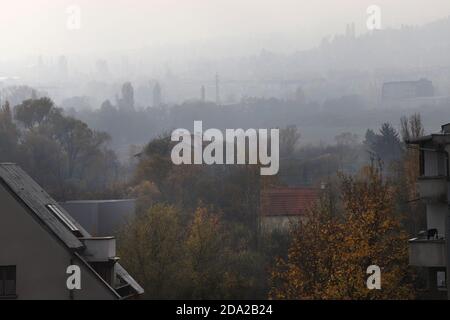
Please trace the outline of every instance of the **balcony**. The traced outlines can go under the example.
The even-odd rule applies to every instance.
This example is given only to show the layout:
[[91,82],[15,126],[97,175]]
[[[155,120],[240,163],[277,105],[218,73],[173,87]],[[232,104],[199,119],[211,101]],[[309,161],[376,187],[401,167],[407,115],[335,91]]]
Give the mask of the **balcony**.
[[448,182],[446,176],[423,176],[418,178],[418,190],[421,198],[427,202],[431,203],[434,202],[447,202]]
[[445,267],[446,263],[446,248],[444,239],[435,240],[431,240],[415,238],[410,240],[409,241],[409,263],[411,266],[430,267]]
[[90,238],[79,238],[84,244],[86,248],[83,254],[87,261],[92,262],[102,262],[113,261],[117,260],[116,253],[116,239],[113,237],[94,237]]

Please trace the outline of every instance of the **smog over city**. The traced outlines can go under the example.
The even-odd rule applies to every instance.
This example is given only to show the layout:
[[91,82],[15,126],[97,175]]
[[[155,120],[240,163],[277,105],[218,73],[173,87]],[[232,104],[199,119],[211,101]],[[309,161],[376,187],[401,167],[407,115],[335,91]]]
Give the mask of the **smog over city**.
[[[66,0],[2,1],[0,10],[0,299],[107,299],[184,300],[161,311],[180,316],[273,315],[277,300],[362,300],[447,299],[450,269],[448,196],[450,128],[450,0],[313,0],[147,0]],[[207,300],[249,300],[264,300],[260,305],[233,303],[198,305],[186,301]]]

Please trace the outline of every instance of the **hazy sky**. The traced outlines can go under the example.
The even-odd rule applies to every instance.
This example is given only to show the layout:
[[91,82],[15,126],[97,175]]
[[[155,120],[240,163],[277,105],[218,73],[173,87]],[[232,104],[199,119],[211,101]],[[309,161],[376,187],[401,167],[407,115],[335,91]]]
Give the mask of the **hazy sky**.
[[[312,0],[137,0],[0,0],[0,46],[2,58],[28,56],[40,54],[51,55],[125,50],[163,44],[180,44],[224,37],[252,38],[276,34],[285,34],[299,42],[292,46],[300,48],[319,42],[322,37],[329,34],[343,33],[346,23],[356,22],[358,34],[365,32],[366,10],[369,5],[376,4],[382,9],[382,27],[397,27],[403,24],[411,25],[422,24],[450,15],[450,0]],[[69,16],[65,9],[72,5],[77,5],[81,10],[81,30],[69,30],[66,26]],[[269,50],[271,43],[264,44]]]

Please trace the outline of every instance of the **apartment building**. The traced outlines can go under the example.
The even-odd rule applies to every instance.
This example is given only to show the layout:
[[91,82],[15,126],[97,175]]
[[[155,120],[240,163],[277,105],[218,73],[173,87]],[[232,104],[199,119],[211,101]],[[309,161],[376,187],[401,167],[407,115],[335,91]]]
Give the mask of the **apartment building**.
[[449,231],[450,213],[449,206],[450,196],[449,163],[450,141],[450,124],[445,124],[442,128],[441,132],[417,138],[408,142],[412,147],[420,149],[420,175],[418,181],[418,189],[421,201],[426,205],[427,223],[427,228],[416,237],[409,241],[409,261],[411,266],[424,268],[428,274],[428,289],[437,296],[446,296],[447,289],[449,286],[449,269],[450,245],[448,241],[450,235]]

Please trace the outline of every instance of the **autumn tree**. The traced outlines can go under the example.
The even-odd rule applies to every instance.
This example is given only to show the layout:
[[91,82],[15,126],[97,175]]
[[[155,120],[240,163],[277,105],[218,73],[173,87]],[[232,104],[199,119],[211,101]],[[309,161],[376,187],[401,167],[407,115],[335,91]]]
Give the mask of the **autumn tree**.
[[271,283],[270,298],[275,299],[320,299],[333,298],[328,296],[329,282],[333,281],[339,260],[338,253],[338,247],[342,237],[342,226],[340,222],[333,214],[330,207],[330,202],[324,198],[313,209],[308,211],[306,218],[307,222],[298,223],[292,235],[292,241],[288,253],[287,259],[282,259],[278,258],[274,269],[271,276]]
[[[134,185],[138,186],[150,183],[159,195],[157,200],[182,207],[188,212],[194,212],[199,201],[222,208],[224,220],[243,223],[250,229],[252,234],[256,236],[258,232],[258,215],[260,191],[264,184],[275,183],[276,177],[261,177],[259,165],[236,166],[218,165],[174,165],[170,156],[171,150],[174,143],[170,141],[170,136],[164,135],[151,141],[144,149],[140,155],[140,159],[135,172]],[[148,197],[143,197],[142,200],[149,201]],[[137,186],[136,191],[142,189]]]
[[[344,210],[344,239],[342,243],[343,249],[339,251],[343,260],[342,269],[347,279],[342,284],[346,289],[340,298],[372,299],[403,299],[412,298],[411,274],[408,268],[408,236],[400,224],[399,215],[396,211],[395,202],[395,187],[388,181],[384,180],[379,169],[373,166],[363,168],[359,176],[342,176],[342,195]],[[381,268],[382,284],[382,290],[376,290],[368,291],[365,285],[366,270],[369,265],[376,265]],[[339,290],[340,286],[335,287]]]
[[[309,213],[307,221],[301,224],[295,229],[292,242],[287,259],[278,261],[277,267],[273,270],[271,297],[283,299],[407,299],[413,297],[413,293],[408,265],[407,236],[402,228],[395,212],[394,197],[394,190],[389,182],[383,180],[379,169],[372,166],[364,168],[358,176],[342,176],[341,193],[343,212],[332,211],[326,199],[322,199]],[[381,268],[382,290],[368,290],[366,284],[366,269],[371,265],[377,265]]]
[[263,267],[263,256],[250,249],[251,238],[244,234],[238,234],[245,230],[234,224],[227,223],[221,219],[221,215],[210,206],[200,204],[195,211],[193,219],[189,229],[185,243],[187,276],[190,280],[189,287],[189,298],[194,299],[245,299],[254,298],[264,284],[258,277]]
[[207,207],[201,206],[196,211],[186,239],[187,266],[189,271],[188,275],[192,283],[191,287],[192,291],[190,295],[196,299],[210,299],[219,298],[223,289],[224,279],[228,273],[225,271],[226,251],[224,244],[224,234],[221,229],[223,227],[218,216],[210,213]]
[[261,256],[248,249],[247,239],[244,233],[239,236],[241,241],[237,241],[236,232],[237,228],[223,221],[220,214],[210,206],[200,204],[192,215],[192,219],[185,223],[181,212],[173,206],[168,205],[156,204],[143,213],[138,213],[136,217],[128,223],[119,236],[119,254],[124,260],[124,265],[144,287],[147,298],[156,299],[243,299],[254,298],[264,284],[256,279],[263,265]]
[[134,220],[130,221],[122,231],[119,237],[120,246],[118,252],[123,259],[126,267],[135,277],[138,282],[142,284],[146,291],[145,293],[146,297],[151,299],[164,298],[168,299],[173,298],[180,298],[180,284],[183,279],[184,273],[180,273],[183,269],[181,264],[182,260],[183,248],[182,242],[183,234],[179,219],[179,211],[172,206],[160,205],[155,205],[142,214],[137,215]]

